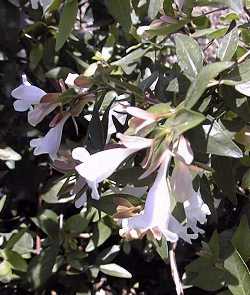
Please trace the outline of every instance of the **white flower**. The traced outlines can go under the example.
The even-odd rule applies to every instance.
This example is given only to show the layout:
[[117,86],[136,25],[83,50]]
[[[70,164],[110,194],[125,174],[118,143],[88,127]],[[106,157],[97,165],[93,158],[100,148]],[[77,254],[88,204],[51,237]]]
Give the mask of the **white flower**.
[[193,193],[192,197],[188,200],[184,202],[184,208],[187,219],[187,226],[191,228],[194,233],[203,233],[204,231],[197,226],[197,222],[201,223],[199,224],[204,224],[207,220],[206,216],[211,214],[209,208],[203,201],[200,194],[200,191],[195,192],[194,190]]
[[106,150],[90,155],[85,148],[77,148],[73,150],[72,155],[73,159],[79,160],[84,163],[79,165],[75,168],[78,173],[85,179],[88,185],[92,190],[92,198],[98,200],[100,197],[98,190],[98,184],[111,175],[118,167],[124,160],[132,154],[142,149],[149,147],[152,141],[149,139],[140,138],[133,136],[134,146],[131,142],[130,148],[117,148]]
[[37,87],[30,84],[29,82],[25,81],[25,82],[12,91],[11,94],[13,97],[17,99],[14,103],[14,109],[17,111],[21,112],[29,110],[32,106],[33,105],[39,104],[41,99],[46,93],[41,89]]
[[149,231],[151,231],[157,239],[160,239],[162,233],[168,241],[175,242],[177,241],[179,236],[185,240],[189,242],[191,238],[196,238],[196,236],[187,234],[187,228],[182,226],[171,214],[170,209],[171,205],[170,190],[169,184],[166,178],[166,175],[172,155],[170,152],[166,154],[165,158],[160,167],[153,185],[150,189],[148,193],[144,209],[142,214],[123,220],[123,228],[121,232],[126,235],[126,233],[133,235],[133,231],[138,231],[142,233]]
[[57,158],[57,153],[59,149],[61,141],[62,132],[64,125],[66,121],[70,116],[69,114],[59,121],[55,127],[51,128],[47,134],[43,137],[31,140],[30,142],[30,146],[34,148],[35,148],[33,153],[36,155],[44,154],[48,153],[51,159],[54,160]]
[[65,83],[68,87],[75,87],[76,85],[74,83],[75,79],[79,77],[79,74],[75,74],[69,73],[66,78]]

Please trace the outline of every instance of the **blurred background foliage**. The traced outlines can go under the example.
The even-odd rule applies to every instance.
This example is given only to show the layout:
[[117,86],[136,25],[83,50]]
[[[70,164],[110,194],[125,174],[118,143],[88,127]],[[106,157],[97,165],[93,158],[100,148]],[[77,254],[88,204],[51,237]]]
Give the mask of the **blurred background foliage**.
[[[177,13],[172,7],[173,1],[165,0],[163,4],[165,14],[177,18],[177,22],[151,32],[152,38],[144,40],[135,32],[138,26],[148,25],[163,12],[159,10],[163,1],[153,0],[81,0],[54,0],[48,8],[40,6],[33,10],[30,2],[25,0],[1,0],[0,5],[0,189],[0,295],[17,294],[151,294],[175,294],[175,287],[171,277],[166,242],[159,244],[152,240],[137,240],[129,242],[120,238],[118,233],[119,227],[106,213],[114,213],[112,195],[103,206],[93,203],[91,207],[82,210],[76,209],[73,201],[62,188],[64,175],[54,170],[47,156],[33,157],[28,141],[33,137],[43,134],[49,121],[43,122],[35,129],[27,124],[26,114],[14,112],[10,92],[21,83],[21,73],[26,73],[30,82],[49,92],[60,91],[58,79],[65,79],[68,73],[81,73],[96,67],[96,62],[112,65],[112,72],[108,78],[106,72],[102,77],[106,92],[114,88],[118,94],[129,92],[131,101],[145,107],[148,103],[143,101],[146,92],[163,102],[172,101],[176,104],[184,99],[192,80],[191,73],[175,63],[176,55],[173,34],[179,31],[197,39],[208,63],[220,59],[238,60],[249,50],[250,43],[248,3],[241,1],[186,1],[183,12]],[[219,88],[211,87],[204,94],[203,104],[196,105],[196,109],[213,119],[221,119],[223,126],[218,123],[216,136],[209,146],[218,153],[211,158],[213,175],[199,179],[203,197],[209,205],[212,213],[205,228],[205,234],[190,245],[180,240],[176,251],[179,270],[184,280],[186,294],[248,295],[250,291],[249,273],[250,243],[249,223],[250,217],[249,189],[250,183],[249,140],[241,136],[243,128],[249,129],[250,114],[249,98],[237,92],[229,84]],[[76,118],[80,133],[75,134],[73,122],[66,123],[64,133],[64,148],[66,153],[76,146],[81,145],[87,134],[89,122],[83,117]],[[202,150],[204,140],[200,129],[188,133],[199,161],[206,164],[209,159]],[[240,42],[224,39],[224,43],[230,41],[231,52],[221,50],[216,57],[215,40],[221,40],[237,26],[240,32]],[[244,153],[243,159],[226,157],[239,152],[239,148],[231,139],[232,132],[237,133],[238,142]],[[136,171],[128,171],[125,180],[136,185]],[[211,11],[222,7],[222,11],[215,19]],[[158,77],[154,93],[148,89]],[[195,17],[190,15],[195,6],[199,6]],[[212,5],[209,9],[203,11],[200,7]],[[145,74],[147,68],[151,70],[150,77]],[[250,65],[246,72],[249,80]]]

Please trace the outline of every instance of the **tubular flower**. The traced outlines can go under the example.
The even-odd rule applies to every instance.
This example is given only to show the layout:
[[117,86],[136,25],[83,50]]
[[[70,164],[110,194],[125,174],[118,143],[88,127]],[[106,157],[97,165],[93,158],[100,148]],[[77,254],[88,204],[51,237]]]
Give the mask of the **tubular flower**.
[[78,148],[74,149],[72,153],[72,157],[77,160],[80,160],[82,163],[75,168],[78,173],[85,179],[88,185],[92,191],[92,198],[97,200],[101,198],[98,191],[98,184],[111,175],[118,167],[122,162],[132,154],[142,149],[149,147],[152,140],[133,136],[133,140],[131,140],[130,148],[117,148],[106,150],[90,155],[85,148]]
[[47,154],[45,153],[49,154],[50,158],[54,161],[57,157],[57,153],[59,149],[61,141],[62,133],[64,125],[67,120],[70,116],[70,114],[67,114],[52,128],[49,131],[44,137],[34,139],[30,141],[30,146],[35,149],[34,150],[34,155]]
[[170,189],[169,184],[166,178],[166,175],[172,155],[169,151],[166,155],[164,160],[160,166],[158,170],[156,178],[153,185],[150,189],[148,193],[143,213],[127,219],[124,219],[122,223],[123,224],[123,228],[120,232],[121,235],[127,237],[138,237],[142,236],[147,233],[152,233],[157,239],[161,239],[161,236],[164,235],[168,241],[175,242],[178,240],[179,236],[188,242],[190,242],[192,238],[196,238],[196,235],[191,235],[187,234],[187,228],[182,226],[171,214],[170,207],[171,207],[170,196]]

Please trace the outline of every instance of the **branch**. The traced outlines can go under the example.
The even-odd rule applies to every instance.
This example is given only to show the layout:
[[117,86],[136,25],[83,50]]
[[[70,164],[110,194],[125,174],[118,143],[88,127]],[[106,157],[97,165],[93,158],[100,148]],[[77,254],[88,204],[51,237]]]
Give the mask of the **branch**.
[[176,291],[177,295],[184,295],[184,293],[181,280],[179,274],[177,267],[175,255],[175,251],[176,249],[177,243],[171,243],[171,249],[169,252],[170,265],[171,269],[172,277],[174,281],[176,287]]

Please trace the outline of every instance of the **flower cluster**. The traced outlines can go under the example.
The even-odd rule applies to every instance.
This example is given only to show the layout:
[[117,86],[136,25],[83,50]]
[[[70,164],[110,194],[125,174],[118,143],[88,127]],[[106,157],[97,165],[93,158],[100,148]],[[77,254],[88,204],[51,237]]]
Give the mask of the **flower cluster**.
[[[144,207],[134,207],[128,202],[123,203],[122,209],[118,206],[114,218],[121,219],[121,236],[128,239],[140,238],[148,234],[159,240],[164,236],[168,241],[175,242],[180,238],[190,243],[192,239],[196,239],[199,233],[204,233],[198,225],[206,223],[206,218],[210,213],[208,206],[203,202],[199,188],[194,189],[193,181],[196,176],[201,175],[204,171],[193,164],[194,156],[188,139],[184,137],[183,132],[176,132],[176,126],[169,123],[177,111],[166,104],[157,109],[157,105],[152,107],[148,111],[132,106],[127,102],[117,100],[112,105],[109,111],[107,131],[106,146],[104,150],[92,154],[84,147],[73,148],[72,155],[73,166],[78,175],[72,193],[77,196],[76,207],[82,207],[87,200],[87,188],[89,188],[91,198],[98,201],[101,197],[100,190],[100,184],[107,179],[129,159],[139,153],[145,156],[141,164],[144,171],[139,179],[154,177],[153,183],[148,189]],[[38,87],[32,85],[24,79],[23,84],[11,92],[12,96],[17,99],[13,104],[16,111],[28,111],[28,122],[33,126],[37,126],[50,112],[56,112],[50,124],[51,128],[45,136],[41,138],[32,139],[30,143],[35,155],[47,153],[53,161],[57,160],[57,155],[60,145],[64,123],[71,117],[79,116],[84,105],[93,99],[89,92],[90,83],[85,77],[70,73],[62,87],[62,93],[46,93]],[[113,121],[114,116],[123,126],[127,120],[130,115],[129,125],[126,132],[122,134],[117,132]],[[173,215],[173,209],[177,203],[181,204],[185,213],[185,218],[182,222]],[[117,142],[112,141],[111,136],[116,133]],[[67,99],[71,90],[73,90],[69,104]]]

